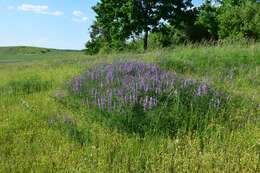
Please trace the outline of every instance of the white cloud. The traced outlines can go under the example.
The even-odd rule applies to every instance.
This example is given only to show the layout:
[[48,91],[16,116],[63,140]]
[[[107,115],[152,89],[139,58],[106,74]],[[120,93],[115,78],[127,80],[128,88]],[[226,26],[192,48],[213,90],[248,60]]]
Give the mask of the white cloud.
[[75,22],[78,22],[79,23],[87,21],[89,19],[86,17],[82,18],[75,18],[71,19]]
[[84,17],[84,13],[78,10],[74,10],[73,13],[74,16],[79,17]]
[[44,14],[48,13],[49,7],[46,5],[37,5],[27,4],[23,4],[19,6],[18,7],[18,8],[20,11],[31,12],[42,14]]
[[84,22],[90,19],[83,13],[83,12],[78,10],[74,10],[72,14],[73,14],[73,17],[74,15],[73,21],[77,22],[81,23],[79,22]]
[[7,8],[9,9],[7,10],[11,10],[15,9],[15,7],[11,5],[10,4]]
[[59,16],[63,15],[63,12],[59,11],[53,11],[55,12],[50,11],[48,6],[46,5],[37,5],[27,4],[23,4],[19,6],[18,5],[18,10],[25,12],[32,12],[38,14],[44,14],[48,15]]
[[64,13],[60,11],[56,11],[49,13],[54,16],[62,16]]

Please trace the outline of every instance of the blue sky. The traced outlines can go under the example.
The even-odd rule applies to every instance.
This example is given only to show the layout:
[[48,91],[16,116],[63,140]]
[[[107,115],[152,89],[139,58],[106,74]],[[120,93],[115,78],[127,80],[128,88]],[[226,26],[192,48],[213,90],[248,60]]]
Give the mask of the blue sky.
[[[91,8],[94,5],[99,1],[97,0],[0,0],[0,19],[1,23],[0,30],[0,46],[12,46],[23,45],[53,48],[68,49],[83,49],[85,43],[89,38],[89,30],[88,30],[94,19],[95,15]],[[202,0],[192,0],[195,5],[200,4]]]

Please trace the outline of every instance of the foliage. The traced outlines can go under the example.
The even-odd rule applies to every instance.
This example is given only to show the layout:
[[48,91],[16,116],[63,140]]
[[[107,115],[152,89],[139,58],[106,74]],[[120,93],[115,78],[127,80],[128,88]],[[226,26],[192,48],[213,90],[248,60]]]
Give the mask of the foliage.
[[211,1],[210,0],[206,0],[204,4],[199,8],[200,13],[199,14],[196,22],[195,25],[200,26],[201,26],[206,29],[209,34],[211,39],[217,39],[218,37],[219,25],[217,17],[218,17],[218,7],[215,7],[213,6]]
[[86,43],[85,48],[86,46],[86,53],[90,55],[93,55],[98,53],[102,47],[102,42],[98,39],[94,39],[96,40],[92,40]]
[[116,49],[120,49],[124,47],[125,41],[130,35],[132,31],[131,29],[132,27],[130,19],[130,15],[131,5],[130,1],[126,0],[112,0],[114,1],[107,0],[103,0],[97,3],[93,8],[96,14],[96,20],[91,27],[90,41],[86,43],[86,50],[88,54],[93,54],[98,53],[101,48],[104,47],[112,48]]
[[254,0],[239,1],[235,0],[207,0],[199,7],[192,7],[191,0],[181,0],[177,1],[167,0],[126,0],[122,1],[114,0],[103,0],[93,7],[97,15],[94,23],[91,28],[90,34],[91,38],[86,45],[87,54],[95,54],[99,52],[108,53],[112,51],[121,51],[140,47],[140,41],[143,40],[143,49],[146,50],[148,46],[167,47],[173,45],[191,42],[201,42],[205,41],[231,38],[244,39],[242,38],[259,40],[260,26],[259,4]]
[[[219,29],[220,27],[219,34],[220,38],[233,37],[242,37],[252,39],[258,39],[260,35],[260,4],[254,1],[246,0],[248,1],[245,1],[240,3],[236,3],[228,2],[221,7],[221,9],[220,13],[218,17],[219,23]],[[233,5],[230,4],[235,4]]]
[[145,51],[148,47],[148,40],[149,32],[158,31],[166,22],[178,25],[183,19],[183,15],[185,12],[186,8],[191,6],[191,1],[189,0],[174,1],[164,0],[163,1],[157,0],[126,0],[122,1],[114,0],[103,0],[95,5],[97,6],[92,7],[97,15],[94,23],[91,28],[91,39],[86,45],[87,49],[87,53],[91,54],[97,52],[99,45],[103,43],[110,48],[115,49],[123,49],[127,40],[131,38],[135,39],[135,35],[143,35],[144,49]]

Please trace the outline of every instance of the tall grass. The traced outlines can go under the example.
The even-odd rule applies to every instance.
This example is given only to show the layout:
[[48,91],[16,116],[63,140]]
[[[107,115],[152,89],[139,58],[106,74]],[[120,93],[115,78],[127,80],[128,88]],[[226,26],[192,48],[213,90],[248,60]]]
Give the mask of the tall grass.
[[[257,43],[249,45],[192,46],[180,47],[171,50],[157,50],[143,54],[127,53],[108,55],[99,55],[91,57],[80,53],[51,52],[42,54],[19,56],[15,55],[14,59],[21,62],[5,63],[0,63],[0,87],[6,91],[10,88],[15,88],[19,91],[1,95],[0,100],[0,172],[253,172],[260,172],[259,144],[260,134],[259,114],[260,92],[259,83],[260,47]],[[86,69],[90,69],[98,63],[111,63],[116,60],[141,61],[158,65],[163,71],[174,72],[182,78],[191,78],[197,81],[205,81],[217,91],[226,92],[233,100],[224,106],[226,107],[216,114],[211,110],[199,111],[185,110],[184,105],[175,105],[176,102],[165,102],[169,105],[164,108],[146,112],[147,116],[161,117],[166,119],[155,125],[161,125],[160,130],[172,124],[178,124],[180,130],[172,135],[168,135],[163,130],[158,133],[145,133],[141,135],[133,131],[126,133],[122,132],[115,124],[108,125],[107,120],[117,122],[110,118],[104,119],[103,111],[90,111],[85,104],[78,103],[74,100],[67,103],[57,101],[57,96],[62,99],[70,96],[63,88],[64,83],[83,73]],[[212,115],[223,116],[225,112],[225,119],[211,121]],[[192,125],[200,125],[205,123],[203,130],[193,130]],[[142,124],[147,122],[141,118],[133,125]],[[0,58],[13,56],[9,54]],[[35,75],[37,79],[29,78]],[[149,129],[154,129],[150,125]]]

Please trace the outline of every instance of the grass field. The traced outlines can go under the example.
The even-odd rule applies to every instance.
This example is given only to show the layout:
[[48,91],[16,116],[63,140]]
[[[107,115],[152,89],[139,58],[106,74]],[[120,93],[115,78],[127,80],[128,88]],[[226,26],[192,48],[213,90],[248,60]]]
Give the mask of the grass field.
[[[255,173],[260,171],[260,43],[246,45],[198,46],[185,46],[172,49],[157,50],[141,54],[128,53],[105,55],[88,56],[81,52],[52,50],[28,48],[0,48],[0,166],[0,172],[150,172],[250,172]],[[188,134],[172,137],[165,135],[146,135],[142,137],[137,134],[128,134],[122,133],[116,129],[105,126],[91,117],[91,112],[71,109],[58,102],[54,97],[63,87],[66,82],[86,69],[98,63],[110,62],[118,60],[138,60],[157,64],[166,70],[173,71],[180,75],[201,80],[206,80],[217,88],[226,92],[233,97],[239,98],[239,107],[233,107],[230,113],[231,121],[229,126],[237,126],[231,129],[221,124],[209,124],[208,128],[213,132],[209,135],[200,135]]]

